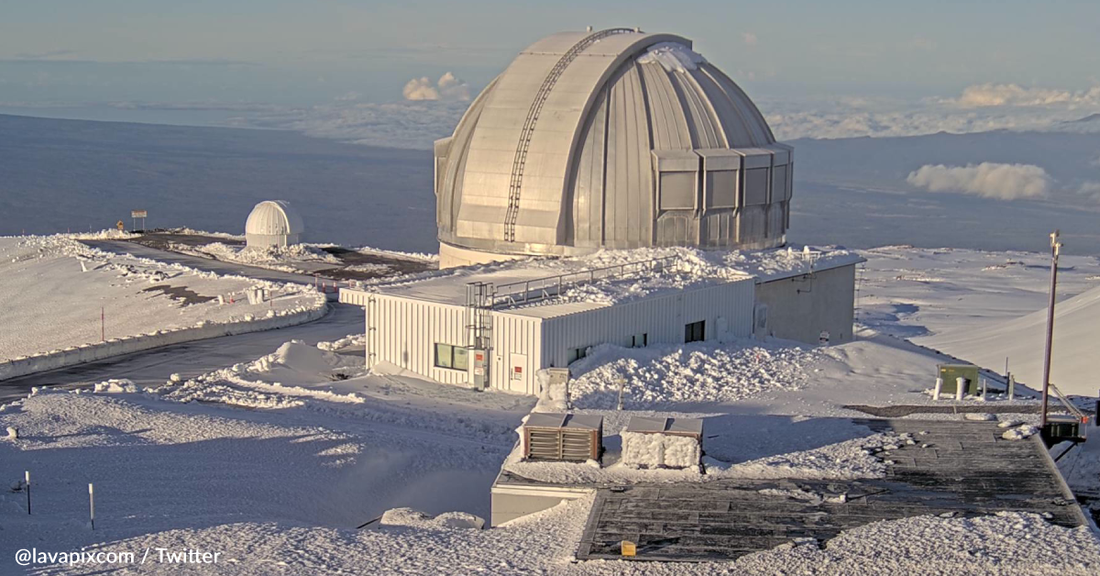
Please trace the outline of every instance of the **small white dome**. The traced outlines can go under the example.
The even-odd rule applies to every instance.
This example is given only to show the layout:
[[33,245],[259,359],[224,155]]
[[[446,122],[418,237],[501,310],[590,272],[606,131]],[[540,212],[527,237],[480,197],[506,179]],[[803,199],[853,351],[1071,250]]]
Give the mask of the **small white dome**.
[[291,206],[289,202],[282,200],[274,200],[259,202],[249,215],[246,222],[245,231],[248,246],[284,246],[297,243],[304,230],[304,225],[301,217]]

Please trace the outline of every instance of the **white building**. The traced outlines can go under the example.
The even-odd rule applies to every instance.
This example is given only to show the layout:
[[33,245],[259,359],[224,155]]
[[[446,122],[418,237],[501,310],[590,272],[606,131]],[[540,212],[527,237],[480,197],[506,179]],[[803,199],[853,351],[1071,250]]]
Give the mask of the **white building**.
[[262,201],[253,208],[246,221],[245,231],[247,246],[259,248],[284,247],[299,243],[304,232],[303,220],[287,201],[283,200]]
[[742,273],[727,270],[713,277],[685,278],[680,258],[675,256],[603,268],[584,268],[581,261],[559,260],[552,266],[537,262],[514,262],[367,290],[340,289],[340,301],[366,308],[366,363],[369,368],[395,372],[407,372],[447,384],[531,394],[539,393],[535,372],[543,368],[567,366],[601,343],[633,347],[764,336],[798,339],[816,344],[825,331],[833,343],[852,339],[852,274],[859,257],[846,252],[817,257],[812,266],[797,253],[787,257],[784,251],[774,251],[769,257],[794,260],[796,265],[761,271],[751,268]]
[[[451,136],[435,142],[435,186],[441,269],[510,260],[513,264],[465,270],[371,291],[341,290],[341,301],[366,306],[367,366],[411,372],[440,382],[534,394],[537,369],[567,366],[597,343],[630,346],[767,335],[814,344],[852,340],[856,254],[784,250],[789,222],[793,169],[793,148],[777,142],[757,107],[731,79],[693,50],[690,39],[618,28],[610,30],[556,33],[529,46],[474,100]],[[642,259],[670,252],[693,262],[649,260],[630,270],[597,269],[604,250],[628,250]],[[613,297],[585,298],[586,291],[615,290],[615,282],[636,283],[639,278],[657,280],[647,289]],[[566,257],[550,263],[523,259],[533,256]],[[698,273],[717,266],[722,274]],[[618,280],[593,282],[604,274]]]

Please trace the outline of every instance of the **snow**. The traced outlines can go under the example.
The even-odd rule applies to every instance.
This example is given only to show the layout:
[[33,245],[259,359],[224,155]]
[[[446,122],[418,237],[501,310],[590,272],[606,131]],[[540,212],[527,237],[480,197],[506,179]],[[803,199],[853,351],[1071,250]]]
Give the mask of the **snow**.
[[[989,252],[948,248],[934,249],[893,246],[860,251],[868,260],[859,288],[857,322],[1003,373],[1006,360],[1017,381],[1037,390],[1040,386],[1049,274],[1049,254],[1022,252]],[[1052,380],[1065,393],[1095,397],[1098,387],[1090,381],[1092,372],[1088,364],[1095,337],[1095,328],[1100,322],[1100,258],[1068,254],[1060,258]]]
[[626,467],[660,468],[697,468],[701,459],[701,448],[699,440],[692,437],[655,433],[643,433],[622,431],[620,435],[622,448],[621,461]]
[[[88,247],[77,240],[78,235],[0,237],[0,299],[5,327],[0,332],[0,361],[7,360],[101,342],[101,313],[104,320],[102,330],[108,339],[138,336],[207,324],[217,324],[246,321],[324,307],[324,297],[303,286],[292,284],[278,284],[198,271],[179,265],[108,253]],[[252,287],[266,287],[274,294],[273,300],[258,304],[249,304],[243,293]],[[235,300],[232,304],[218,305],[217,296]]]
[[[0,440],[0,482],[11,482],[30,469],[35,479],[35,515],[25,515],[23,493],[0,491],[0,544],[0,561],[9,563],[16,549],[142,551],[147,547],[190,548],[223,553],[217,567],[191,567],[191,573],[286,575],[327,573],[654,574],[1095,574],[1100,568],[1100,542],[1088,530],[1054,527],[1038,515],[1014,513],[974,518],[918,517],[872,524],[842,533],[823,545],[801,541],[727,562],[695,564],[573,560],[593,499],[584,497],[493,529],[479,530],[488,511],[488,490],[501,466],[527,477],[562,483],[710,482],[736,478],[845,480],[883,477],[891,447],[921,442],[919,436],[874,433],[850,418],[867,415],[848,405],[933,405],[928,393],[944,355],[886,334],[920,325],[926,317],[902,314],[858,331],[856,342],[819,349],[772,339],[626,349],[602,345],[574,366],[570,400],[578,413],[603,416],[605,452],[602,465],[519,461],[514,430],[531,406],[531,398],[438,385],[397,373],[363,373],[363,334],[329,333],[333,341],[309,345],[301,336],[241,359],[239,350],[225,349],[226,366],[200,374],[165,366],[158,385],[146,386],[154,367],[104,380],[89,391],[42,390],[0,409],[0,428],[20,429],[19,437]],[[948,252],[930,257],[922,280],[890,280],[889,273],[868,273],[862,300],[883,311],[894,294],[920,295],[933,330],[1010,318],[1043,297],[1025,266],[1025,278],[1006,281],[1002,309],[974,307],[976,318],[961,318],[970,304],[966,285],[927,281],[934,267],[943,279],[951,278]],[[627,421],[635,415],[705,419],[703,467],[638,469],[622,460]],[[1074,487],[1100,484],[1094,448],[1072,450],[1059,464]],[[682,277],[661,282],[691,282],[721,273],[723,259],[699,253]],[[941,401],[938,405],[983,406],[982,418],[996,405],[1033,405],[1035,400],[1007,400],[992,394],[988,400]],[[805,264],[780,252],[760,261],[758,268],[786,274]],[[95,533],[85,527],[86,483],[96,484],[97,518]],[[985,255],[959,257],[959,275],[999,274],[1016,266],[983,272],[976,265]],[[1018,433],[1034,426],[1034,417],[1000,414],[1006,432]],[[526,269],[539,276],[567,261],[526,261]],[[92,574],[104,566],[51,567],[49,573]],[[141,573],[176,574],[188,569],[150,562]],[[813,501],[823,496],[799,489],[771,495]],[[1082,293],[1092,281],[1071,272],[1067,286]],[[635,257],[624,253],[603,253],[591,261],[616,262]],[[620,380],[625,380],[624,411],[616,410]],[[560,397],[540,400],[540,410],[562,402]],[[885,251],[900,260],[909,248]],[[965,414],[936,415],[961,421]],[[353,528],[378,517],[363,531]],[[463,278],[469,270],[443,276]]]
[[[965,358],[981,365],[994,366],[1009,358],[1011,370],[1018,380],[1036,388],[1041,387],[1047,316],[1047,310],[1041,309],[1018,318],[997,323],[978,332],[968,329],[953,329],[921,341]],[[1095,355],[1097,346],[1097,328],[1100,324],[1100,285],[1059,303],[1055,307],[1054,340],[1051,380],[1063,393],[1095,397],[1100,389],[1096,379]]]
[[381,515],[380,522],[382,526],[403,526],[424,529],[464,528],[481,530],[485,525],[485,520],[475,515],[461,512],[449,512],[437,515],[433,517],[422,512],[406,507],[389,509]]
[[319,270],[334,268],[341,265],[341,260],[320,249],[318,245],[302,244],[294,244],[284,247],[273,246],[269,247],[234,245],[216,242],[197,246],[179,243],[169,243],[169,249],[177,252],[235,263],[262,267],[292,273],[300,273],[311,268]]
[[[602,306],[641,299],[647,296],[757,277],[766,280],[807,273],[813,270],[854,264],[862,260],[858,254],[841,248],[816,248],[807,250],[793,246],[789,249],[746,251],[704,250],[686,247],[644,248],[625,250],[602,250],[589,255],[565,258],[529,258],[436,271],[397,279],[380,285],[383,292],[460,305],[465,305],[465,284],[472,282],[488,282],[500,287],[506,284],[536,280],[566,274],[581,273],[569,278],[581,280],[588,279],[587,271],[604,269],[605,278],[589,283],[568,286],[559,297],[525,307],[556,306],[580,303]],[[674,262],[670,267],[653,269],[642,263],[667,258]],[[627,273],[619,276],[619,267],[625,266]]]
[[1039,432],[1039,427],[1027,424],[1023,424],[1015,428],[1012,428],[1002,433],[1002,438],[1009,440],[1022,440],[1031,437]]
[[699,64],[706,63],[704,57],[682,44],[675,42],[662,42],[652,46],[642,55],[637,58],[638,64],[658,63],[668,72],[674,72],[686,73],[697,68]]
[[655,344],[642,348],[624,348],[612,345],[601,345],[594,348],[588,356],[570,365],[571,376],[570,394],[578,405],[594,408],[612,408],[617,405],[620,383],[624,381],[623,406],[632,409],[649,409],[689,403],[731,403],[767,391],[784,390],[793,391],[802,388],[809,378],[803,367],[823,357],[821,352],[791,342],[746,340],[735,340],[728,343],[703,342],[680,345]]

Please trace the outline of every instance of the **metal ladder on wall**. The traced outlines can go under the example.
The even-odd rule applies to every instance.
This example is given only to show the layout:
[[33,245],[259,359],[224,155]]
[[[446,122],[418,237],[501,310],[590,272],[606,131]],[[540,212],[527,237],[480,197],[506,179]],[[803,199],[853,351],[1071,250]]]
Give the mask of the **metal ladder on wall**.
[[617,34],[637,32],[637,29],[619,28],[612,28],[590,34],[570,48],[557,62],[547,75],[534,98],[520,133],[512,167],[509,189],[508,205],[504,224],[504,241],[515,241],[515,227],[519,210],[519,204],[525,166],[527,155],[534,129],[542,109],[552,89],[570,63],[591,45],[606,37]]
[[494,289],[493,284],[481,282],[467,283],[465,324],[467,333],[467,344],[470,349],[481,350],[488,350],[491,342],[492,320],[491,314]]

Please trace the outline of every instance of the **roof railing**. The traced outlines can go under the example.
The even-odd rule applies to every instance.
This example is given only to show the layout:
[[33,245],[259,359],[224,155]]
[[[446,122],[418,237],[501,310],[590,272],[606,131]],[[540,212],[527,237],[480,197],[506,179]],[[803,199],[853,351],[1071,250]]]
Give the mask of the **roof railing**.
[[652,274],[677,269],[681,257],[673,255],[664,257],[572,272],[547,277],[496,285],[491,298],[490,307],[494,309],[528,304],[562,296],[571,289],[600,282],[644,274]]

